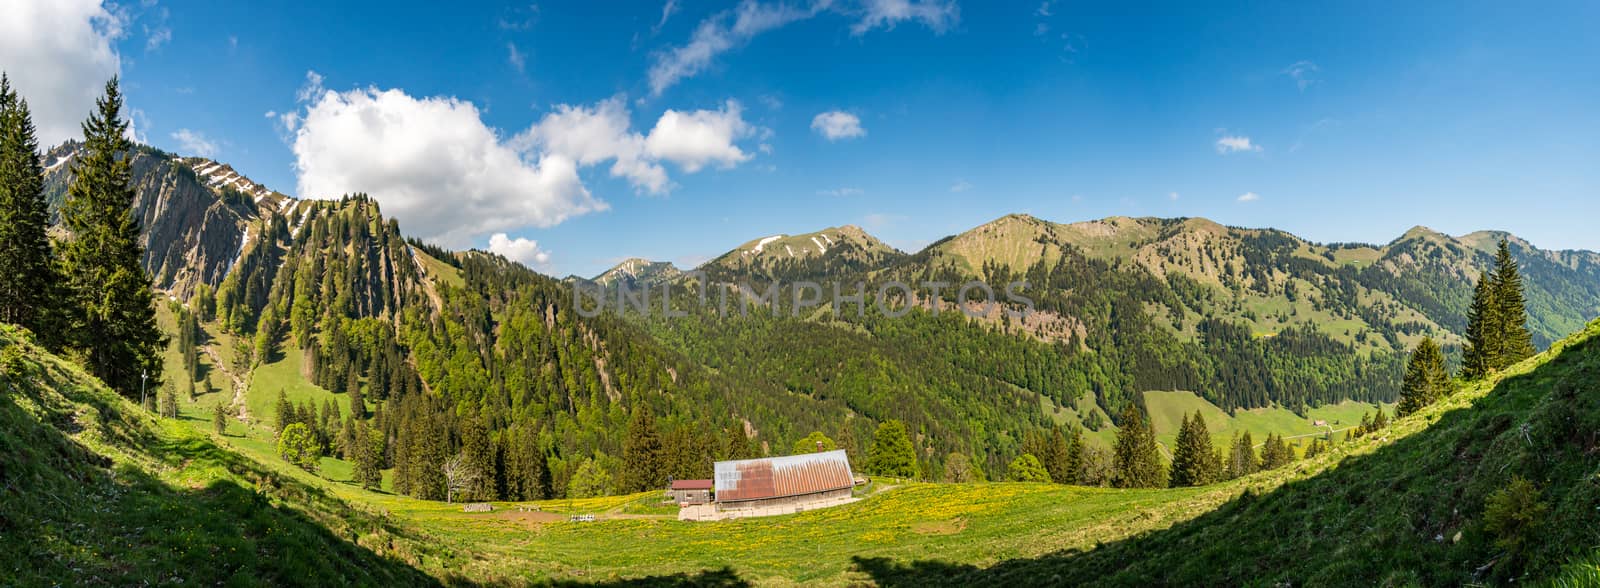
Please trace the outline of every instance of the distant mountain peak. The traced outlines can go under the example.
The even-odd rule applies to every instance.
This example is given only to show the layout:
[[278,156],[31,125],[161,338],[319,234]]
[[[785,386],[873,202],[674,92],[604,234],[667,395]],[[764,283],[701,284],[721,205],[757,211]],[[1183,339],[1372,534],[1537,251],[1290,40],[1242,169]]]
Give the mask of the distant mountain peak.
[[676,278],[683,272],[670,262],[651,260],[635,257],[624,260],[594,278],[593,282],[602,285],[610,285],[618,283],[625,283],[630,286],[651,285]]

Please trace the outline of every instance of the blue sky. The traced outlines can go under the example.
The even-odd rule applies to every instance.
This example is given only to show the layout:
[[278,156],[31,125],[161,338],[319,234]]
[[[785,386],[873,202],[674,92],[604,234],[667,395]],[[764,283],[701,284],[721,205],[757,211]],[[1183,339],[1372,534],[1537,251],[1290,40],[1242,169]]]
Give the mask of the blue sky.
[[[854,223],[907,251],[1013,211],[1065,222],[1115,215],[1202,216],[1233,225],[1278,227],[1315,240],[1387,242],[1417,223],[1454,234],[1483,229],[1508,229],[1544,247],[1600,249],[1600,108],[1600,42],[1592,32],[1600,7],[1593,2],[1511,3],[1044,3],[866,0],[767,2],[577,2],[450,7],[424,2],[283,4],[152,1],[109,7],[92,0],[29,1],[66,17],[87,19],[89,32],[62,35],[86,48],[44,49],[45,39],[0,40],[0,60],[38,111],[74,121],[88,111],[77,87],[119,70],[141,140],[185,155],[203,152],[280,191],[316,198],[351,189],[371,192],[408,230],[459,247],[494,248],[549,273],[592,275],[629,256],[663,259],[690,266],[757,237]],[[62,81],[36,72],[56,61]],[[42,29],[13,21],[12,31]]]

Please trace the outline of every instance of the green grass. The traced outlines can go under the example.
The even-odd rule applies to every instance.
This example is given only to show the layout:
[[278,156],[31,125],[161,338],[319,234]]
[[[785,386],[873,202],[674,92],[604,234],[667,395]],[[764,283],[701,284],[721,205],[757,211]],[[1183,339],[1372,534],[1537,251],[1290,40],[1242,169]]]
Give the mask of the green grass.
[[[893,558],[866,558],[858,562],[877,582],[896,585],[1011,585],[1049,579],[1052,583],[1115,585],[1385,586],[1550,584],[1565,586],[1593,585],[1600,573],[1600,474],[1594,458],[1600,445],[1600,333],[1599,320],[1578,335],[1486,382],[1478,383],[1379,432],[1336,449],[1331,454],[1247,479],[1269,491],[1253,492],[1168,527],[1080,552],[1067,545],[1045,556],[1014,558],[996,565],[973,564],[956,558],[932,557],[909,563]],[[1497,534],[1484,524],[1485,499],[1515,476],[1533,481],[1548,511],[1535,520],[1524,549],[1514,552],[1496,544]],[[1157,505],[1157,513],[1175,504]]]
[[303,375],[303,352],[298,348],[286,343],[274,361],[259,365],[252,371],[247,396],[247,404],[250,415],[255,422],[271,426],[275,415],[275,407],[280,389],[289,401],[296,404],[311,402],[320,411],[325,401],[332,400],[337,404],[341,415],[348,415],[350,411],[349,395],[332,393],[308,381]]
[[160,419],[114,394],[70,364],[38,350],[13,328],[0,326],[0,354],[15,354],[0,380],[0,538],[0,575],[8,585],[121,585],[181,583],[244,586],[314,583],[368,585],[427,585],[439,582],[414,567],[429,564],[443,575],[464,556],[446,550],[411,527],[334,497],[319,484],[306,484],[220,446],[185,421]]
[[[500,505],[495,513],[469,514],[454,506],[363,490],[348,482],[348,465],[325,459],[320,476],[283,464],[259,428],[217,440],[199,419],[159,420],[106,391],[71,366],[28,347],[35,370],[0,405],[0,532],[36,539],[0,546],[0,569],[22,584],[58,582],[126,584],[180,578],[199,583],[275,584],[313,577],[329,583],[406,584],[463,579],[494,584],[565,582],[749,582],[762,585],[1009,585],[1041,583],[1135,585],[1458,585],[1478,581],[1523,583],[1557,573],[1569,585],[1585,585],[1600,561],[1600,472],[1594,464],[1600,420],[1600,346],[1588,342],[1600,333],[1599,321],[1581,335],[1511,370],[1505,378],[1473,386],[1378,433],[1337,447],[1328,455],[1221,485],[1174,490],[1114,490],[1038,484],[901,484],[840,507],[788,516],[703,523],[677,522],[655,492],[595,499]],[[1513,556],[1496,549],[1481,521],[1484,497],[1514,474],[1536,481],[1550,510],[1532,550]],[[1191,394],[1153,393],[1154,417],[1169,423],[1185,410],[1207,410]],[[1246,411],[1232,426],[1290,428],[1306,420],[1271,411]],[[1358,419],[1363,407],[1353,403],[1316,409],[1312,418]],[[595,523],[568,523],[567,514],[598,514]],[[514,506],[532,506],[545,514],[519,513]]]

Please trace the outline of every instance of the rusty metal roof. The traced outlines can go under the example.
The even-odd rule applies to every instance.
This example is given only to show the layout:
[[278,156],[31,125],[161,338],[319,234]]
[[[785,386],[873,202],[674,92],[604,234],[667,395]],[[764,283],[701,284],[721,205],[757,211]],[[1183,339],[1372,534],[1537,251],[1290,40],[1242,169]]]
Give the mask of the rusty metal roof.
[[717,502],[732,502],[795,496],[853,487],[853,478],[845,450],[834,451],[757,459],[718,462],[714,464]]
[[692,480],[676,480],[672,481],[669,489],[674,490],[708,490],[713,488],[713,481],[709,479],[694,479]]

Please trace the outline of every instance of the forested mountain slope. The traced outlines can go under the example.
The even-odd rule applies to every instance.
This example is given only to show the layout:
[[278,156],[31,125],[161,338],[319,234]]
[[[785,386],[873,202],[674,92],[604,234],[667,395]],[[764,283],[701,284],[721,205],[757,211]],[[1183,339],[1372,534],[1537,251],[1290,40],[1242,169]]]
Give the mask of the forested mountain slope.
[[1600,320],[1582,332],[1554,344],[1550,350],[1396,422],[1380,434],[1296,467],[1322,472],[1263,493],[1248,492],[1216,510],[1171,527],[1082,552],[1065,552],[1034,559],[1006,561],[985,569],[930,561],[906,565],[864,559],[858,564],[884,586],[1007,585],[1047,578],[1066,584],[1127,585],[1237,585],[1282,586],[1520,584],[1532,580],[1561,580],[1565,586],[1600,583],[1600,508],[1600,474],[1595,459],[1600,442]]
[[[1026,280],[1038,314],[1015,320],[996,310],[981,321],[931,312],[935,302],[920,297],[907,317],[763,314],[722,318],[703,308],[683,318],[640,320],[612,313],[585,318],[572,307],[572,287],[485,252],[453,252],[412,240],[366,196],[300,201],[259,186],[217,162],[140,149],[135,154],[136,208],[149,240],[145,261],[160,287],[233,336],[250,342],[245,361],[261,366],[294,354],[305,380],[340,396],[387,439],[381,463],[396,470],[402,491],[429,498],[445,494],[437,472],[444,459],[484,437],[480,463],[521,452],[496,475],[549,476],[526,496],[558,495],[583,465],[620,480],[624,437],[634,410],[648,406],[679,457],[660,476],[702,476],[709,459],[784,449],[811,431],[823,431],[860,451],[877,423],[893,418],[909,424],[924,472],[937,472],[950,452],[966,453],[992,469],[1007,462],[1030,431],[1100,421],[1152,390],[1190,390],[1225,410],[1282,407],[1295,411],[1345,400],[1393,402],[1406,350],[1425,334],[1457,342],[1473,272],[1487,263],[1488,234],[1453,239],[1417,228],[1389,246],[1321,246],[1272,229],[1235,229],[1200,219],[1109,219],[1064,225],[1012,214],[906,256],[852,225],[755,239],[699,267],[709,281],[867,281],[985,281],[1002,293],[1009,281]],[[1512,240],[1526,270],[1531,323],[1540,338],[1600,308],[1600,278],[1591,252],[1543,252]],[[636,260],[601,277],[604,285],[632,287],[700,279]],[[49,183],[65,186],[73,145],[51,151]],[[497,478],[493,492],[520,493],[522,487]],[[942,293],[946,310],[957,296],[951,287]],[[278,415],[251,414],[260,423]]]

